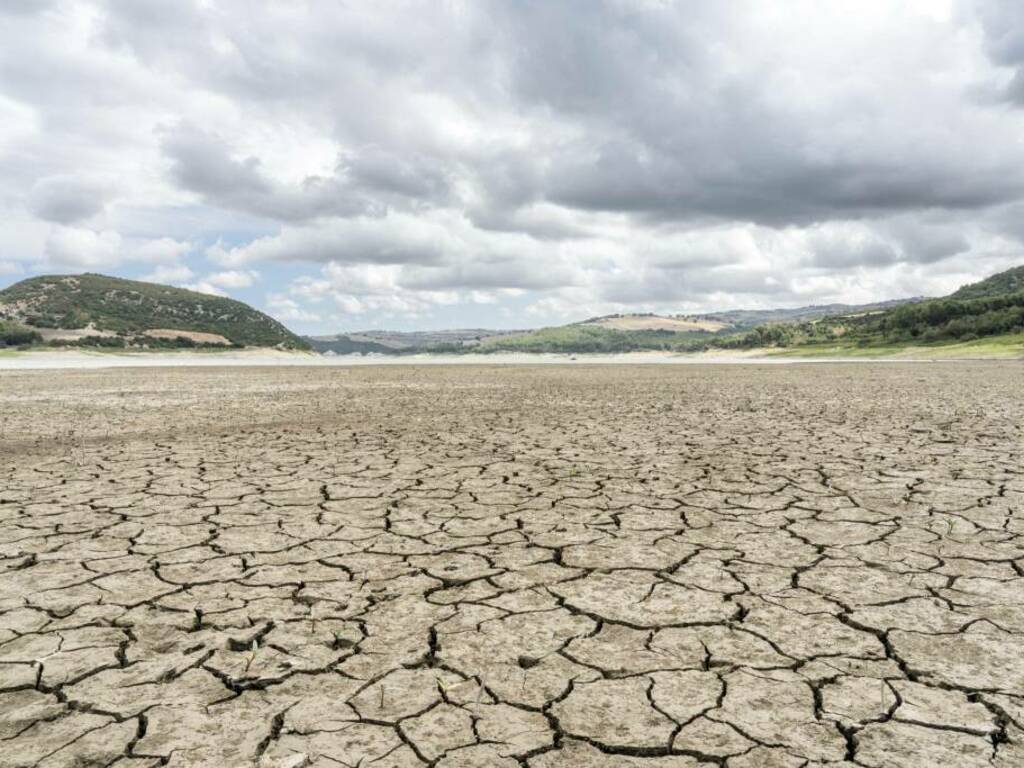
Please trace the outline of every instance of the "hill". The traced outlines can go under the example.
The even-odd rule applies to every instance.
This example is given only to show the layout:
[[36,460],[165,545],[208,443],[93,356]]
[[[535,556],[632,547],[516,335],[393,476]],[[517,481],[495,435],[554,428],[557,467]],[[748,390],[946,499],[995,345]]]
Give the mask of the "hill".
[[863,305],[838,304],[767,310],[732,310],[702,315],[635,313],[605,315],[566,325],[527,330],[464,329],[429,331],[400,331],[372,330],[343,334],[303,337],[316,351],[340,354],[387,354],[493,352],[560,353],[614,353],[642,350],[687,351],[713,343],[712,339],[734,335],[762,324],[774,324],[821,318],[840,313],[868,313],[923,300],[913,298]]
[[893,345],[950,344],[1024,333],[1024,267],[1018,267],[962,287],[948,296],[906,303],[882,311],[832,315],[814,321],[758,326],[743,334],[720,340],[716,345],[728,348],[837,346],[867,349]]
[[[836,304],[772,310],[736,310],[689,316],[628,315],[594,319],[570,325],[540,329],[514,337],[484,341],[477,349],[482,352],[613,353],[647,350],[690,352],[712,349],[793,348],[794,352],[831,349],[837,353],[899,345],[940,345],[1024,334],[1024,267],[1018,267],[962,288],[949,296],[931,299],[916,298],[860,305]],[[709,321],[704,328],[691,321]]]
[[919,297],[861,305],[833,304],[769,310],[732,310],[701,315],[680,315],[632,314],[603,316],[568,325],[544,328],[513,336],[483,340],[477,350],[482,352],[573,353],[618,353],[647,350],[670,352],[690,352],[713,348],[742,348],[778,343],[782,339],[798,337],[797,328],[806,336],[811,323],[831,317],[856,318],[883,313],[889,309],[925,301]]
[[965,300],[1007,295],[1024,292],[1024,265],[1022,265],[991,276],[976,283],[965,285],[949,296],[950,299],[959,300]]
[[41,276],[27,279],[0,291],[0,318],[10,326],[16,324],[33,329],[42,339],[56,343],[91,346],[144,346],[151,347],[196,346],[239,346],[309,350],[309,345],[274,319],[240,301],[169,286],[86,273],[81,275]]
[[616,314],[588,319],[577,325],[594,326],[624,331],[669,331],[678,333],[682,332],[703,331],[716,332],[732,324],[721,320],[694,316],[666,316],[650,313],[642,314]]
[[330,351],[339,354],[389,354],[393,355],[440,351],[451,352],[465,351],[494,339],[511,337],[531,333],[527,331],[473,328],[430,331],[406,331],[372,330],[321,336],[309,336],[303,337],[314,350],[322,353]]
[[789,323],[811,321],[833,316],[842,316],[877,312],[890,309],[906,304],[926,301],[923,296],[857,305],[844,304],[812,305],[793,308],[785,308],[762,310],[730,310],[695,316],[693,318],[717,321],[736,328],[753,327],[764,324]]
[[642,328],[630,330],[587,322],[561,326],[542,328],[522,335],[496,338],[487,340],[471,351],[484,352],[558,353],[563,354],[590,353],[618,353],[647,350],[672,351],[687,351],[705,344],[716,335],[712,332],[698,330],[676,331],[665,328]]
[[339,354],[396,354],[396,348],[375,342],[357,340],[347,335],[339,334],[334,336],[320,337],[304,337],[305,341],[311,346],[313,350],[322,354],[328,353]]

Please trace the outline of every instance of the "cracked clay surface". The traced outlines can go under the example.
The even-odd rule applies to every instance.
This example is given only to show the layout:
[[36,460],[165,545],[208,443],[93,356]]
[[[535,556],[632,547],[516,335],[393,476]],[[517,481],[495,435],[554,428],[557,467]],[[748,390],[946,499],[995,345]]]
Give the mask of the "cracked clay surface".
[[77,766],[457,768],[680,768],[703,765],[733,768],[1024,766],[1024,370],[1019,363],[778,366],[145,369],[0,374],[0,766]]

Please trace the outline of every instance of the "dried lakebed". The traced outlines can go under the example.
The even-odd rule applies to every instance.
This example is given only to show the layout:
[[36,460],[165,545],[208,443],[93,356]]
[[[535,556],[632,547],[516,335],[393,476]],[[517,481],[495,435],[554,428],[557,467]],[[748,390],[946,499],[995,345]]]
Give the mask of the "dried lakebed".
[[1024,752],[1024,366],[1014,363],[783,366],[146,369],[0,373],[0,766],[148,766],[574,767],[1021,766]]

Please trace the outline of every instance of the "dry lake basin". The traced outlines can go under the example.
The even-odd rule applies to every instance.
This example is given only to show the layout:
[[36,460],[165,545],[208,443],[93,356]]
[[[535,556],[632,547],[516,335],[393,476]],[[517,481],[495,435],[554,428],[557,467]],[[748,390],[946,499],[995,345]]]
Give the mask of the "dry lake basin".
[[132,369],[0,372],[0,764],[4,766],[148,766],[575,767],[1022,766],[1024,759],[1024,368],[1019,362],[758,366],[443,366]]

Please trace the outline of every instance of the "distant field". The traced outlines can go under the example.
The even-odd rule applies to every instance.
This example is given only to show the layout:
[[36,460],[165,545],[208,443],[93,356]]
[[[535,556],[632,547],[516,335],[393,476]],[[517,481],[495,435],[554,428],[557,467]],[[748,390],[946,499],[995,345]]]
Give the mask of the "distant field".
[[589,321],[584,324],[614,329],[631,331],[640,330],[666,330],[678,332],[699,331],[715,332],[727,327],[726,323],[713,320],[686,319],[658,316],[626,315],[628,316],[603,318],[593,321]]

